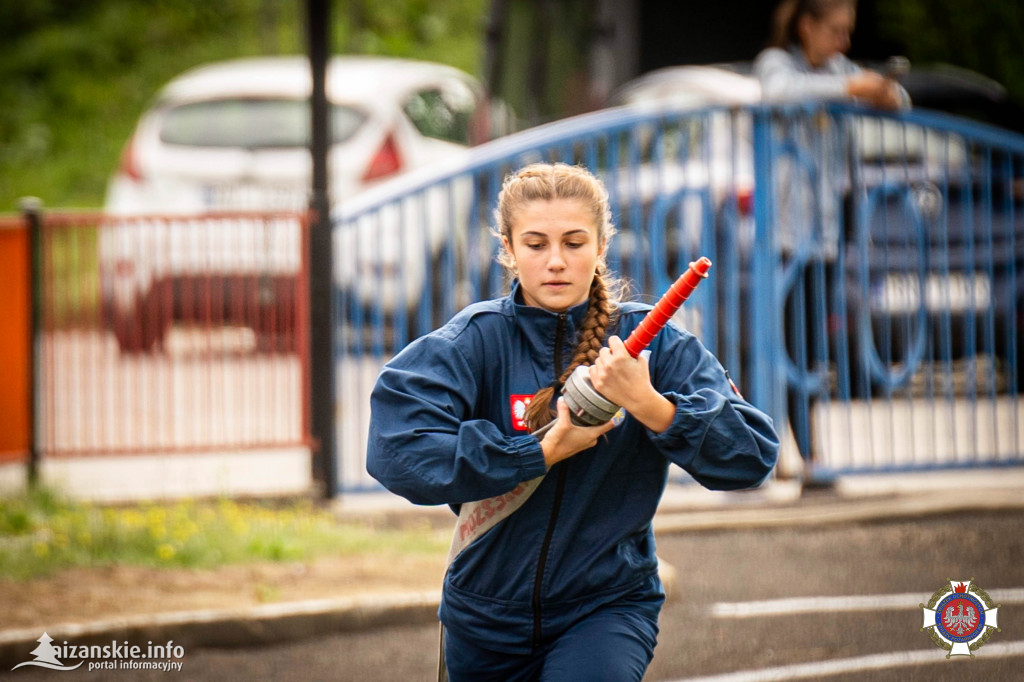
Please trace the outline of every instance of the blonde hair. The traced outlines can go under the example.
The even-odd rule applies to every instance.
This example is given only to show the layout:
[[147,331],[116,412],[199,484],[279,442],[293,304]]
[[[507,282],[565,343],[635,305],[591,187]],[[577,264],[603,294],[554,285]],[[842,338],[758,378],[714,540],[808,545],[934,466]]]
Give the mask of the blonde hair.
[[[559,163],[535,163],[527,166],[506,178],[498,198],[498,206],[495,212],[497,235],[512,243],[512,225],[518,212],[529,203],[537,200],[575,199],[580,201],[592,211],[600,245],[605,245],[615,231],[611,216],[608,193],[602,182],[583,167]],[[604,258],[607,249],[603,248],[590,288],[588,309],[580,328],[578,342],[571,361],[554,383],[538,390],[527,409],[525,419],[532,432],[551,421],[554,415],[550,403],[576,366],[593,364],[604,342],[608,327],[613,323],[622,289],[622,283],[608,272]],[[500,263],[514,275],[514,268],[510,254],[501,248],[498,258]]]

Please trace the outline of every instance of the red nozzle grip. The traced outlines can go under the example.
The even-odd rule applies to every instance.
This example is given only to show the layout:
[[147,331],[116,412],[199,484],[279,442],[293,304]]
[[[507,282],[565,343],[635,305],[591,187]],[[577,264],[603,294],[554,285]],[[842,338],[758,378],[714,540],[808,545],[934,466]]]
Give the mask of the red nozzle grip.
[[659,332],[687,299],[702,279],[706,278],[712,263],[708,258],[702,256],[696,261],[690,263],[688,268],[660,299],[625,341],[625,347],[632,357],[636,358]]

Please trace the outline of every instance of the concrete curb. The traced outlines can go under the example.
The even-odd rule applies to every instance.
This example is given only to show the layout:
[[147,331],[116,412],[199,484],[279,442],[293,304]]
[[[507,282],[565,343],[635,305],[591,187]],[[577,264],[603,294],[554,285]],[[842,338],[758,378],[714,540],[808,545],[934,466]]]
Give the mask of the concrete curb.
[[[162,644],[172,641],[187,651],[198,648],[224,648],[285,642],[331,633],[357,631],[388,626],[435,622],[441,592],[430,591],[351,598],[325,599],[263,605],[248,608],[175,612],[134,616],[80,624],[67,623],[45,628],[50,637],[59,642],[68,641],[76,646],[109,645],[113,642],[145,647],[147,642]],[[25,629],[0,631],[0,670],[31,659],[30,653],[37,645],[42,629]]]
[[[238,609],[190,611],[135,616],[94,622],[57,624],[44,629],[56,641],[67,640],[77,646],[105,645],[126,641],[133,646],[172,641],[188,650],[200,648],[223,648],[285,642],[332,633],[359,631],[373,628],[435,622],[441,592],[431,591],[270,604]],[[891,496],[888,492],[851,499],[830,495],[772,504],[773,493],[741,499],[737,504],[716,509],[689,508],[684,499],[669,500],[657,514],[653,527],[659,533],[786,527],[802,527],[924,517],[941,514],[1014,509],[1024,509],[1024,494],[1018,485],[950,494],[947,489]],[[0,665],[9,667],[28,660],[43,631],[34,629],[0,631]],[[676,591],[677,573],[673,566],[664,563],[660,572],[670,598]],[[773,497],[786,500],[788,494]]]
[[[80,624],[67,623],[45,628],[48,635],[58,642],[69,641],[76,646],[102,646],[120,642],[141,646],[148,642],[163,644],[171,642],[187,651],[198,648],[226,648],[286,642],[333,633],[358,631],[400,625],[412,625],[436,622],[441,595],[440,590],[357,597],[300,601],[235,609],[217,609],[134,616]],[[0,670],[28,660],[43,632],[34,627],[0,632]],[[678,571],[672,565],[660,559],[659,570],[668,599],[677,594]]]
[[656,533],[672,533],[713,530],[819,526],[823,525],[920,518],[934,515],[981,511],[1024,509],[1024,491],[992,489],[981,494],[953,497],[946,494],[923,494],[895,497],[873,497],[849,501],[840,501],[804,507],[765,507],[718,510],[662,512],[655,517],[654,526]]

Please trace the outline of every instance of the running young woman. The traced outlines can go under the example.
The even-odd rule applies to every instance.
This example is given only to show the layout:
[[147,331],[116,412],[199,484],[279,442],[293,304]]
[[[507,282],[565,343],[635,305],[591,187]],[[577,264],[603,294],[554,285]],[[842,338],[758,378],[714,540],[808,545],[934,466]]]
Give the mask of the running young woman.
[[[619,302],[603,261],[613,231],[606,189],[599,180],[582,168],[560,164],[534,164],[505,179],[496,216],[502,245],[501,260],[516,278],[507,297],[468,306],[442,328],[413,342],[385,366],[373,391],[367,469],[385,487],[417,504],[461,504],[503,495],[525,482],[547,474],[522,506],[456,556],[446,575],[439,615],[445,629],[444,657],[450,681],[567,680],[640,680],[653,657],[663,596],[651,522],[666,484],[669,463],[678,464],[708,489],[728,490],[756,486],[768,476],[777,458],[778,440],[770,418],[736,394],[719,362],[694,336],[670,323],[651,343],[649,358],[632,359],[621,341],[637,326],[651,306]],[[595,389],[624,409],[624,418],[594,427],[573,426],[563,399],[557,398],[557,422],[539,439],[530,434],[553,418],[552,401],[573,369],[586,363]]]

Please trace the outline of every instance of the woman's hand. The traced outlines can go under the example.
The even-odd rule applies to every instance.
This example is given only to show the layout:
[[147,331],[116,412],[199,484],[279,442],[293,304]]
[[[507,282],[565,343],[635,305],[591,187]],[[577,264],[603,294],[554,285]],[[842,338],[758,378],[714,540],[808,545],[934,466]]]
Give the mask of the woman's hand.
[[599,426],[578,426],[572,423],[570,410],[562,397],[559,397],[557,403],[557,420],[545,434],[540,444],[544,455],[546,465],[550,468],[554,464],[596,445],[598,439],[616,425],[611,421]]
[[899,109],[902,103],[897,82],[874,71],[865,70],[850,76],[847,80],[847,91],[850,96],[876,107],[893,110]]
[[655,390],[651,383],[648,361],[645,355],[635,358],[630,355],[621,339],[616,336],[610,336],[607,347],[602,348],[596,361],[590,368],[589,375],[594,388],[604,397],[619,405],[653,431],[661,433],[668,428],[675,416],[675,405]]

